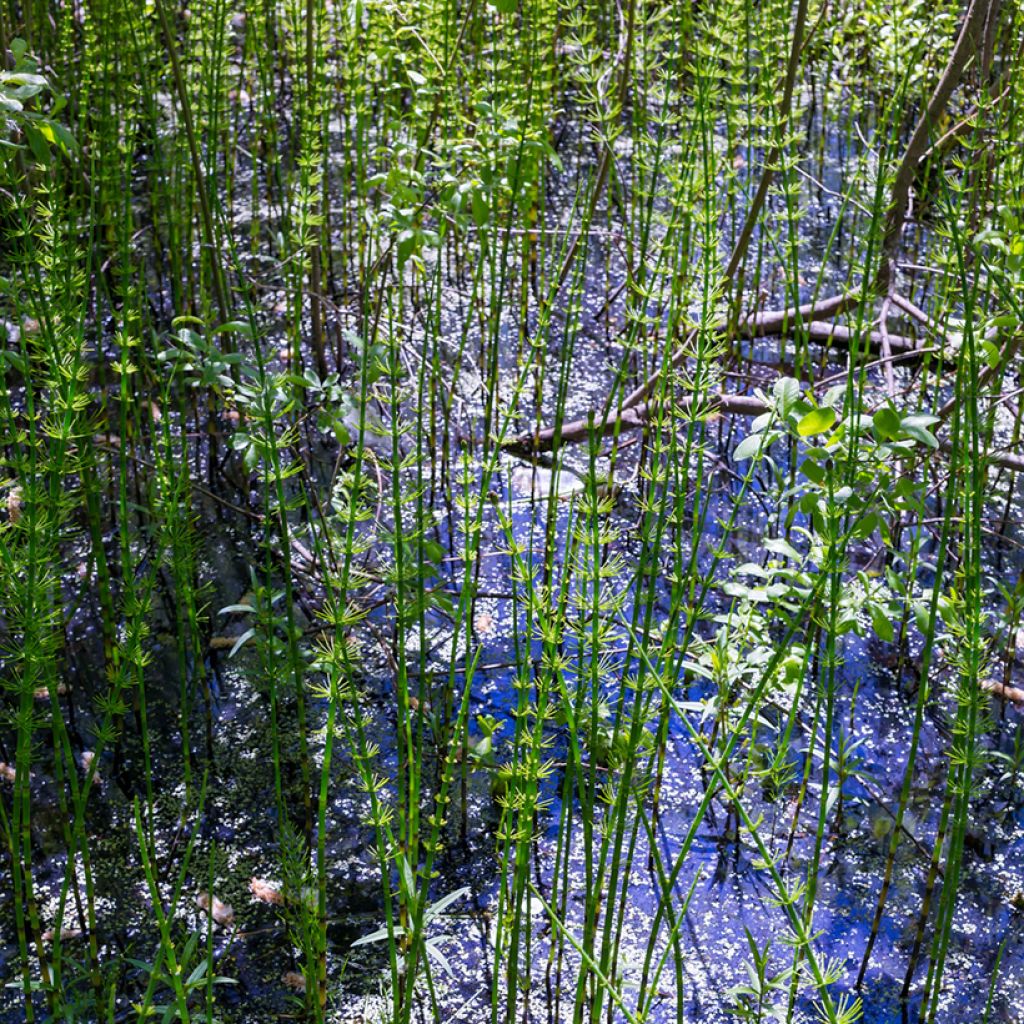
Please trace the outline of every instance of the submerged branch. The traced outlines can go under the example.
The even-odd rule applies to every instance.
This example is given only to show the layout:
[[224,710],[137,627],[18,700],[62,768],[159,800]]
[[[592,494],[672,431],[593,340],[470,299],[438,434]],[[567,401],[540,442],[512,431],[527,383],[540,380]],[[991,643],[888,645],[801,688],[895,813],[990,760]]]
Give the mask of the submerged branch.
[[[799,307],[758,313],[747,316],[733,329],[731,337],[753,338],[784,334],[801,322],[814,321],[839,315],[854,306],[859,299],[853,292],[814,303],[804,304]],[[659,370],[650,376],[621,402],[621,410],[628,410],[645,400],[661,379],[663,371]],[[688,347],[684,345],[674,355],[670,364],[673,368],[680,366],[688,352]],[[714,333],[725,334],[729,327],[728,321],[722,320],[711,327]],[[692,330],[688,336],[692,339],[696,332]]]
[[[511,454],[527,457],[556,450],[564,444],[583,441],[592,435],[603,437],[644,428],[653,421],[658,404],[645,402],[621,412],[618,418],[597,422],[593,414],[567,423],[518,436],[505,444],[505,450]],[[685,396],[675,403],[675,409],[690,412],[694,419],[707,417],[718,414],[756,417],[770,410],[768,404],[756,396],[721,392],[711,392],[706,394]],[[1004,451],[990,451],[983,456],[994,466],[1017,472],[1024,472],[1024,456]],[[939,448],[948,454],[954,450],[952,442],[942,437],[939,441]]]
[[[728,322],[723,320],[711,327],[713,333],[748,339],[790,334],[797,325],[812,341],[866,345],[873,351],[881,351],[890,362],[893,357],[920,356],[937,351],[908,336],[887,334],[889,353],[884,353],[886,335],[879,331],[860,331],[844,326],[826,322],[822,318],[838,315],[856,304],[860,298],[852,292],[816,303],[750,315],[730,329]],[[536,453],[550,451],[562,444],[579,441],[589,436],[592,421],[596,431],[603,436],[614,432],[617,425],[622,429],[633,430],[648,421],[647,397],[661,378],[663,371],[659,370],[625,398],[618,410],[601,418],[593,414],[568,423],[523,433],[505,443],[505,449],[514,453]],[[713,400],[722,405],[721,411],[746,413],[747,396],[720,394]],[[673,369],[681,364],[688,349],[682,347],[671,362]],[[687,408],[691,399],[682,399]],[[765,411],[759,408],[752,415]]]

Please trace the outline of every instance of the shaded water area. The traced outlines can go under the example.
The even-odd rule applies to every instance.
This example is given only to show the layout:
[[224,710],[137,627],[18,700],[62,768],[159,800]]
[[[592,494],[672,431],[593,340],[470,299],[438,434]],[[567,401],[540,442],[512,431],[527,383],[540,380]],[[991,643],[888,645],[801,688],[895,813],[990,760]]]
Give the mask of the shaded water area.
[[[366,616],[350,632],[359,656],[360,700],[385,790],[402,773],[396,675],[401,657],[419,729],[441,731],[468,671],[470,739],[493,732],[493,750],[459,765],[431,902],[459,893],[430,924],[433,989],[416,1004],[421,1020],[489,1020],[503,986],[491,976],[501,881],[502,766],[522,715],[516,705],[539,675],[546,648],[524,613],[524,573],[583,605],[591,595],[573,576],[593,518],[582,506],[588,485],[615,473],[601,516],[603,585],[619,596],[594,663],[590,619],[569,616],[577,631],[558,638],[559,684],[581,712],[610,722],[583,755],[572,751],[564,715],[543,725],[548,763],[531,849],[530,943],[520,1021],[572,1021],[581,956],[571,943],[558,944],[546,901],[555,901],[566,932],[580,924],[595,863],[587,860],[578,787],[566,774],[582,767],[596,794],[625,768],[616,758],[615,708],[632,706],[631,679],[647,670],[636,651],[635,604],[655,609],[650,634],[691,635],[669,708],[659,697],[634,763],[636,802],[627,827],[628,899],[616,905],[619,952],[613,967],[624,991],[654,991],[648,1021],[738,1021],[752,942],[769,953],[770,1002],[811,1021],[818,1011],[805,985],[790,986],[791,930],[749,832],[720,798],[695,826],[713,772],[679,710],[707,737],[731,720],[755,674],[737,675],[725,700],[708,668],[717,628],[755,588],[749,610],[793,597],[759,585],[758,574],[780,551],[765,544],[776,490],[766,471],[738,473],[731,453],[748,432],[749,419],[710,416],[700,422],[702,454],[680,469],[688,512],[637,584],[635,569],[644,562],[646,444],[639,434],[617,440],[566,448],[554,462],[500,455],[492,475],[481,454],[484,410],[479,366],[466,353],[485,346],[460,296],[464,268],[445,268],[450,286],[440,318],[441,339],[469,338],[464,350],[449,344],[455,456],[421,450],[431,556],[422,580],[449,601],[426,610],[420,626],[399,626],[379,542],[361,562],[377,581],[356,599]],[[238,453],[204,451],[203,430],[232,433],[222,409],[189,421],[167,412],[174,429],[195,435],[194,476],[214,493],[195,491],[200,583],[211,620],[200,668],[176,640],[174,586],[158,573],[145,679],[145,730],[137,700],[127,711],[121,736],[101,757],[87,813],[100,958],[129,957],[137,969],[123,978],[114,1019],[131,1020],[158,941],[137,840],[146,830],[163,893],[182,883],[179,918],[212,945],[218,974],[234,981],[217,990],[220,1019],[239,1022],[289,1019],[298,1013],[293,972],[302,970],[275,904],[253,893],[254,879],[281,886],[273,745],[281,743],[281,788],[298,822],[305,796],[296,734],[275,734],[267,669],[248,633],[254,580],[267,558],[256,508],[260,500]],[[839,805],[821,844],[812,932],[817,954],[836,974],[835,992],[851,994],[868,945],[914,725],[922,649],[910,614],[897,643],[880,640],[864,606],[837,644],[831,784]],[[979,770],[938,1015],[942,1022],[1024,1020],[1024,805],[1019,776],[1024,710],[994,699],[982,743],[992,755]],[[918,1019],[923,977],[934,923],[917,928],[943,802],[952,746],[946,637],[936,642],[933,681],[889,894],[860,993],[868,1023]],[[333,758],[326,819],[329,1020],[386,1021],[389,979],[383,942],[354,943],[381,928],[384,910],[370,804],[344,744]],[[814,859],[821,771],[817,653],[811,652],[765,697],[738,758],[746,809],[788,883],[802,883]],[[579,311],[562,302],[546,355],[554,362],[573,338],[566,420],[598,407],[623,365],[625,259],[612,226],[594,231],[580,278]],[[105,665],[95,567],[82,546],[79,578],[64,583],[69,607],[59,700],[76,756],[91,749]],[[843,282],[843,248],[825,259],[844,176],[849,138],[826,133],[820,183],[804,183],[800,268],[809,279],[787,292],[781,268],[765,274],[761,306],[771,309]],[[55,929],[66,858],[66,815],[50,752],[33,761],[31,839],[41,919]],[[298,631],[312,644],[322,627],[324,561],[298,526],[291,552]],[[793,343],[738,340],[723,360],[744,395],[795,369]],[[986,552],[986,574],[1013,582],[1022,571],[1017,483],[1012,476],[1006,520]],[[477,559],[462,571],[467,521],[453,497],[462,454],[468,489],[487,490]],[[810,644],[811,629],[772,622],[740,651],[756,674],[779,644]],[[871,537],[851,546],[845,593],[884,580],[885,558]],[[325,432],[300,441],[316,486],[329,489],[344,450]],[[510,311],[497,346],[499,394],[513,391],[524,325]],[[15,981],[18,949],[10,885],[0,885],[0,976]],[[306,695],[312,777],[320,777],[330,702],[314,689]],[[64,912],[66,975],[81,964],[80,878]],[[928,525],[908,527],[900,541],[922,540],[922,564],[935,563],[942,509],[931,494]],[[552,189],[549,227],[571,223],[573,166]],[[811,344],[795,352],[805,364],[841,376],[846,354]],[[413,374],[425,330],[412,297],[408,322],[397,324]],[[475,586],[470,642],[453,627],[468,572]],[[381,485],[369,536],[395,530],[394,507]],[[99,471],[113,506],[120,440],[112,438]],[[679,592],[680,559],[693,556],[705,597]],[[213,891],[232,911],[213,929],[195,894]],[[20,992],[9,986],[0,997],[2,1024],[24,1020]],[[183,777],[182,679],[186,679],[191,777]],[[671,892],[678,922],[665,922],[665,879],[685,849]],[[807,450],[793,445],[775,458],[779,478]],[[437,751],[423,771],[430,799],[442,765]],[[915,385],[918,367],[899,366],[894,378],[901,391]],[[784,770],[768,773],[782,734],[788,734]],[[294,694],[277,697],[280,720],[295,720]],[[544,378],[537,404],[554,402],[555,378]],[[1009,681],[1024,686],[1024,662],[1011,659]],[[912,956],[918,968],[906,1000],[900,997]],[[883,377],[873,370],[866,391],[881,396]],[[144,826],[137,808],[151,800],[156,813]],[[424,413],[405,400],[399,414],[414,420]],[[787,524],[797,532],[811,522],[801,511]],[[141,542],[135,555],[142,568],[151,554]],[[390,437],[367,440],[388,455]],[[284,342],[269,327],[267,352]],[[607,1019],[626,1019],[609,1001]]]

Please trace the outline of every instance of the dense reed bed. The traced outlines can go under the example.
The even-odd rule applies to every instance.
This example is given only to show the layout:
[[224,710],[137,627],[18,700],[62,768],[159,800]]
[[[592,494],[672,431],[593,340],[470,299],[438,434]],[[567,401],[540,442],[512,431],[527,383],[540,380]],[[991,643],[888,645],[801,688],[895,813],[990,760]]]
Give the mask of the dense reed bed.
[[1015,1021],[1024,1010],[1024,847],[1020,372],[1024,296],[1021,11],[1013,2],[498,0],[5,0],[0,9],[0,896],[0,1016],[5,1021],[603,1021]]

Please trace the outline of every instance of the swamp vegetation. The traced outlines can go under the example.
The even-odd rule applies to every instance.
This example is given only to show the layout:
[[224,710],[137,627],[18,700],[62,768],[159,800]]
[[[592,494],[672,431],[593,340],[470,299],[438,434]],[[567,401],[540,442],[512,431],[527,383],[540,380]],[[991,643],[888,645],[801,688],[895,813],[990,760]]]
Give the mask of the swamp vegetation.
[[1024,422],[1024,11],[1012,0],[2,0],[0,25],[0,1021],[421,1023],[1024,1021]]

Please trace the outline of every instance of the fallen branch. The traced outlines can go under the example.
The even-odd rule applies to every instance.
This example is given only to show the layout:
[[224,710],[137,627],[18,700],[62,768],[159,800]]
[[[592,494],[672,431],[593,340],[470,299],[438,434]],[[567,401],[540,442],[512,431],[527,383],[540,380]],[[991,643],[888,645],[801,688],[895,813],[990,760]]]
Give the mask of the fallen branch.
[[[1024,456],[1005,451],[993,451],[986,453],[982,453],[982,456],[990,465],[1016,472],[1024,472]],[[948,439],[940,438],[939,443],[940,449],[949,455],[954,449],[953,444]]]
[[892,365],[892,340],[887,325],[889,309],[891,304],[891,299],[887,296],[883,301],[879,318],[879,323],[881,338],[881,348],[884,361],[884,374],[887,393],[891,401],[895,401],[896,395],[895,377]]
[[[855,293],[847,293],[815,303],[808,303],[795,308],[789,308],[752,314],[741,320],[735,328],[733,336],[747,338],[763,337],[785,333],[798,323],[817,321],[840,315],[857,304],[858,298]],[[644,401],[660,380],[663,370],[658,370],[646,379],[643,384],[625,397],[621,405],[621,410],[625,411]],[[689,345],[683,345],[672,358],[670,366],[677,367],[689,353]],[[724,334],[728,329],[728,322],[723,320],[712,326],[713,333]],[[689,341],[693,338],[695,331],[691,331]]]
[[[784,126],[788,120],[805,34],[808,0],[798,0],[793,36],[790,47],[778,116],[779,137],[769,154],[731,256],[722,276],[722,286],[726,285],[734,279],[746,256],[760,212],[766,200],[774,174],[774,167],[782,155],[782,138],[784,134]],[[622,402],[621,409],[628,409],[644,401],[660,378],[661,371],[657,371]],[[672,358],[672,365],[676,365],[683,357],[689,346],[684,344]],[[815,308],[821,308],[833,302],[841,306],[847,297],[841,297],[837,300],[828,300],[823,304],[817,304]],[[783,310],[782,327],[786,322],[786,317],[793,314]],[[823,316],[839,315],[834,311],[818,313]],[[775,333],[770,328],[764,333]],[[801,315],[805,307],[799,307]]]
[[[749,339],[784,334],[799,323],[810,339],[824,343],[839,341],[849,344],[854,338],[867,339],[874,350],[883,351],[883,334],[875,331],[861,333],[844,326],[825,322],[818,318],[839,315],[858,302],[856,294],[849,293],[816,303],[750,315],[732,330],[732,336]],[[522,434],[505,442],[503,447],[511,453],[517,454],[546,452],[561,444],[584,440],[590,433],[590,416],[569,423]],[[594,413],[594,426],[600,436],[612,433],[617,422],[626,430],[638,429],[648,418],[646,399],[661,377],[663,371],[657,371],[624,399],[617,413],[612,409],[603,415]],[[916,339],[899,335],[888,335],[890,352],[883,361],[935,352],[934,347],[925,347]],[[715,398],[725,412],[744,412],[744,402],[755,401],[745,396],[722,393]],[[726,320],[712,326],[712,333],[725,334],[729,329]],[[671,362],[676,368],[688,350],[684,346]],[[759,415],[763,408],[751,414]],[[691,399],[683,399],[685,406]]]
[[[645,402],[628,409],[624,409],[618,417],[598,421],[592,413],[585,417],[556,426],[522,434],[505,443],[504,448],[508,453],[529,458],[543,452],[555,451],[564,444],[583,441],[593,434],[600,437],[641,429],[650,423],[653,416],[652,405]],[[756,396],[719,392],[711,392],[698,396],[685,396],[675,404],[679,411],[690,411],[697,405],[700,418],[718,414],[756,417],[768,411],[769,406]],[[1024,472],[1024,456],[1004,451],[984,453],[984,457],[991,465],[1017,472]],[[939,449],[949,454],[955,449],[949,439],[939,438]]]
[[[868,341],[871,349],[880,352],[890,362],[893,355],[923,354],[926,348],[916,339],[881,331],[859,332],[844,326],[816,321],[804,324],[804,329],[811,340],[823,342],[843,342],[849,344]],[[946,360],[951,361],[953,357],[951,353]],[[934,347],[928,347],[928,351],[934,351]]]
[[[1024,332],[1018,331],[1011,335],[995,363],[988,364],[978,378],[975,388],[976,393],[985,387],[994,379],[996,375],[1002,373],[1016,356],[1024,341]],[[956,397],[950,399],[939,409],[938,414],[943,420],[947,419],[957,403]],[[984,341],[993,342],[998,336],[998,329],[991,328],[984,334]]]

